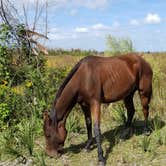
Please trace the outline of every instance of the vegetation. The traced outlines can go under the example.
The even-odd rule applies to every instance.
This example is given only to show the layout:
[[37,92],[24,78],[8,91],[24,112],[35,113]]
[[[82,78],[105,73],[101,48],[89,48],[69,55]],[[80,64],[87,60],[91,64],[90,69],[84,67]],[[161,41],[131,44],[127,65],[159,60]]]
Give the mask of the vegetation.
[[[46,108],[50,108],[56,92],[59,86],[74,64],[83,57],[89,55],[89,51],[73,50],[67,52],[63,50],[60,51],[54,50],[49,51],[49,55],[45,57],[41,54],[37,56],[30,51],[26,52],[26,44],[22,47],[14,45],[7,45],[11,40],[11,36],[9,32],[9,28],[5,25],[0,25],[0,43],[4,43],[0,47],[0,133],[0,165],[19,165],[23,164],[32,165],[53,165],[53,163],[60,166],[65,165],[78,165],[78,161],[82,165],[97,165],[97,157],[96,146],[92,146],[92,150],[88,153],[82,151],[85,142],[87,138],[85,123],[83,114],[78,104],[71,112],[67,120],[66,127],[68,131],[68,137],[65,142],[64,153],[60,158],[49,158],[44,151],[44,140],[42,128],[43,123],[42,118],[42,113]],[[160,165],[164,165],[166,161],[165,157],[166,145],[166,128],[165,124],[166,114],[165,110],[166,106],[165,100],[166,96],[166,53],[154,53],[152,54],[143,54],[144,58],[150,63],[154,71],[153,86],[153,96],[150,107],[150,119],[149,124],[152,131],[151,135],[148,137],[143,136],[143,115],[138,94],[135,95],[134,100],[136,111],[133,122],[133,134],[126,140],[122,141],[118,138],[123,129],[123,126],[126,120],[126,114],[123,102],[113,103],[109,105],[102,105],[101,126],[102,136],[103,140],[102,144],[106,159],[108,165]],[[24,29],[24,26],[19,26],[22,30]]]
[[125,53],[134,52],[133,44],[130,38],[118,38],[111,35],[107,35],[106,39],[106,43],[108,47],[108,50],[105,51],[106,56],[115,55],[120,55],[121,53]]
[[97,54],[97,51],[93,50],[88,50],[74,49],[69,50],[59,49],[50,49],[49,52],[49,56],[69,56],[67,55],[76,56],[81,56],[82,57],[92,55]]

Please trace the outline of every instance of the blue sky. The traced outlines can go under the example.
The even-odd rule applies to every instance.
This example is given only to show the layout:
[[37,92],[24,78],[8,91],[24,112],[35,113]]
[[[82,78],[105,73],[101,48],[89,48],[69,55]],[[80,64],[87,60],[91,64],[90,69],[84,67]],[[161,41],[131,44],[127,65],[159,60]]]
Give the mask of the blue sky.
[[[48,0],[49,7],[48,18],[48,27],[49,35],[48,33],[49,41],[45,44],[49,47],[54,48],[68,48],[66,49],[74,48],[89,49],[93,49],[101,51],[107,49],[106,42],[106,35],[111,34],[118,37],[126,37],[130,38],[133,42],[134,48],[138,51],[166,51],[166,1],[164,0]],[[24,2],[28,2],[34,4],[35,0],[23,0]],[[39,29],[43,27],[39,25]],[[40,0],[41,3],[45,0]]]

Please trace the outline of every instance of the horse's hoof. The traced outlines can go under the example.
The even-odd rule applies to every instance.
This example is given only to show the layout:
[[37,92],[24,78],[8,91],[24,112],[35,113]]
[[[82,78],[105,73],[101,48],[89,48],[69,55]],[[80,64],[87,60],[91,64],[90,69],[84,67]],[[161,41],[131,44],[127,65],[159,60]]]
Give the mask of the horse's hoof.
[[90,149],[89,148],[85,148],[81,151],[86,152],[90,152]]
[[148,129],[144,129],[143,133],[145,136],[149,136],[151,133],[152,132]]
[[99,161],[98,166],[105,166],[105,162],[103,161]]
[[131,128],[125,128],[120,135],[120,137],[119,137],[122,141],[127,139],[131,137],[133,132],[133,129]]
[[106,161],[104,157],[102,157],[99,159],[98,166],[105,166],[106,162]]

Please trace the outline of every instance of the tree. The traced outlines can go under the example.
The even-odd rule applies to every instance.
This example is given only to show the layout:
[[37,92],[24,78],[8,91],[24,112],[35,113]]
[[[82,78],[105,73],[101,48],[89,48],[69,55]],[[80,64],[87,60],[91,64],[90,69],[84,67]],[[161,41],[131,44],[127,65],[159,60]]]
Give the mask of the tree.
[[105,53],[109,55],[109,54],[113,54],[117,55],[118,54],[125,53],[134,52],[133,44],[132,43],[131,39],[127,38],[117,38],[111,35],[108,35],[106,38],[106,43],[108,47],[108,49]]
[[[25,46],[25,42],[26,44],[27,50],[31,51],[35,54],[37,55],[39,51],[43,52],[44,54],[48,54],[47,50],[38,40],[42,39],[40,38],[48,39],[47,36],[47,12],[48,4],[47,0],[45,0],[45,3],[39,3],[39,0],[35,0],[33,10],[34,16],[28,17],[28,10],[24,3],[23,4],[23,10],[24,18],[23,18],[19,15],[18,11],[14,5],[8,0],[0,0],[0,19],[4,25],[5,23],[8,28],[12,45],[15,44],[16,47],[20,47]],[[45,30],[44,34],[37,32],[37,25],[39,21],[44,22],[43,20],[40,20],[42,13],[45,13]],[[8,47],[9,45],[11,43],[8,43]]]
[[[36,0],[34,7],[34,18],[31,14],[31,23],[34,22],[31,25],[28,20],[28,14],[27,9],[23,3],[24,19],[20,16],[18,11],[14,5],[8,0],[0,0],[0,22],[1,20],[0,27],[0,84],[8,82],[11,86],[13,84],[15,85],[20,83],[27,79],[29,70],[34,70],[37,68],[39,72],[43,65],[43,60],[41,56],[38,56],[40,51],[44,53],[44,54],[48,54],[46,48],[38,41],[41,41],[41,38],[47,39],[47,7],[48,5],[46,0],[46,4],[40,4],[38,0]],[[45,35],[37,31],[37,24],[42,12],[43,14],[44,8],[46,12],[45,17]]]

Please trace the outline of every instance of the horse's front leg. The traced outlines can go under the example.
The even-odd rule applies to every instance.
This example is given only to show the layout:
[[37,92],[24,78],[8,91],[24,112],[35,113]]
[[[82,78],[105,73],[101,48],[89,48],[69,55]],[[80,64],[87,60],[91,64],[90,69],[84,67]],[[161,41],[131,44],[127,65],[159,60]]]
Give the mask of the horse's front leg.
[[103,156],[103,150],[101,144],[101,138],[100,123],[100,103],[97,101],[93,101],[91,104],[91,112],[93,117],[94,125],[94,133],[97,144],[98,152],[98,156],[99,164],[101,165],[105,165],[105,160]]
[[86,144],[85,149],[87,152],[89,150],[91,145],[92,145],[93,141],[92,132],[92,121],[91,114],[90,110],[88,106],[85,106],[81,105],[81,107],[83,111],[85,118],[86,125],[87,129],[88,139]]

